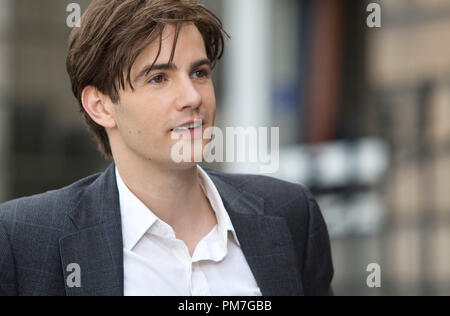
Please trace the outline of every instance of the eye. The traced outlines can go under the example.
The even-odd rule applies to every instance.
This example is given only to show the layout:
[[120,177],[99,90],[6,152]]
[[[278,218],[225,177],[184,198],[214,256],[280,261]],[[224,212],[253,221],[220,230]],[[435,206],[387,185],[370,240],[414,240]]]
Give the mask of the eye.
[[164,82],[166,78],[165,77],[163,74],[158,74],[160,75],[157,75],[153,77],[149,80],[149,83],[158,84],[160,84]]
[[194,72],[193,77],[197,79],[199,79],[208,78],[210,74],[211,73],[207,70],[203,69],[202,70],[198,70]]

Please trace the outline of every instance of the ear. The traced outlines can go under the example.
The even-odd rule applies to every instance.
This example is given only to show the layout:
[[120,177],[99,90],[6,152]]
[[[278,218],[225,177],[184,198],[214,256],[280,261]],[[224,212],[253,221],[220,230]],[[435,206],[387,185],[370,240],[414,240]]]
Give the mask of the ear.
[[97,124],[106,128],[114,128],[117,126],[114,117],[113,105],[110,98],[101,93],[98,89],[92,86],[88,86],[83,89],[81,99],[83,107],[93,121],[97,123]]

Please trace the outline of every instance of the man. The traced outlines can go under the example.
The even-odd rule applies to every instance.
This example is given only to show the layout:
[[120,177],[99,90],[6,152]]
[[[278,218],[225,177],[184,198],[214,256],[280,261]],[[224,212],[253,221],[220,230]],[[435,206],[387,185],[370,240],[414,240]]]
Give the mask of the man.
[[9,202],[0,206],[0,294],[5,295],[202,295],[246,296],[271,295],[329,295],[333,272],[328,233],[318,206],[311,194],[302,186],[262,176],[234,175],[203,169],[194,162],[175,163],[170,153],[179,136],[201,135],[206,128],[214,126],[216,105],[211,70],[223,51],[223,29],[216,16],[193,0],[94,0],[83,15],[81,28],[73,31],[69,40],[67,68],[75,95],[89,127],[97,138],[102,152],[115,161],[104,173],[91,176],[63,189]]

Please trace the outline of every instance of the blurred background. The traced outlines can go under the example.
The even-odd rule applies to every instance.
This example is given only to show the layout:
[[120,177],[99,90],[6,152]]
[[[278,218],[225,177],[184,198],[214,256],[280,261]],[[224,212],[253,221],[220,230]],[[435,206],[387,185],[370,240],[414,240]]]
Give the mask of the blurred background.
[[[203,0],[205,4],[220,16],[231,39],[228,43],[226,55],[215,71],[218,112],[217,126],[280,126],[280,170],[271,176],[307,185],[318,199],[330,231],[335,272],[333,287],[336,295],[450,295],[450,289],[450,157],[450,2],[446,0]],[[68,3],[77,2],[85,10],[90,1],[42,0],[0,0],[0,202],[65,186],[85,176],[103,170],[109,163],[101,157],[84,126],[65,71],[66,43],[70,29],[66,24]],[[369,274],[365,269],[371,262],[381,265],[381,288],[369,288],[365,282]],[[370,28],[367,24],[369,3],[378,3],[381,7],[381,28]],[[253,172],[254,166],[239,164],[213,164],[206,167],[232,172]]]

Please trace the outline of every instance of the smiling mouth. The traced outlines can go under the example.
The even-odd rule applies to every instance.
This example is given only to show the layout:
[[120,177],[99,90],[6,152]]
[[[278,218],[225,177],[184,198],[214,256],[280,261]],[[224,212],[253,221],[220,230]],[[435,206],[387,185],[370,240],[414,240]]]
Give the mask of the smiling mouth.
[[196,120],[195,122],[178,127],[171,130],[171,131],[176,132],[182,132],[193,131],[202,127],[203,125],[202,121],[200,120]]

